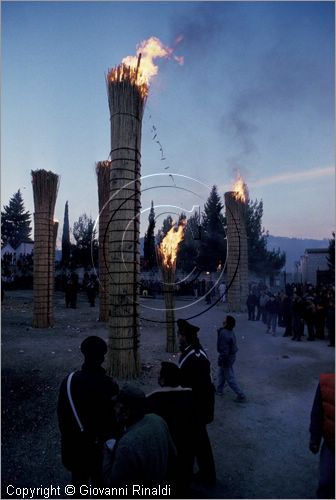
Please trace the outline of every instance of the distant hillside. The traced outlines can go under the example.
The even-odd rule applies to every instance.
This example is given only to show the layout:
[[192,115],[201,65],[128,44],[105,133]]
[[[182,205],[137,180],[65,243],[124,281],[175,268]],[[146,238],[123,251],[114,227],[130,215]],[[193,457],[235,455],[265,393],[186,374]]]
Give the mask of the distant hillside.
[[300,260],[300,256],[304,254],[305,249],[310,248],[327,248],[329,244],[329,240],[327,239],[320,240],[314,239],[306,239],[292,238],[276,236],[269,235],[267,245],[269,250],[275,249],[276,250],[279,248],[286,253],[286,270],[289,272],[293,272],[294,268],[294,262],[298,261]]

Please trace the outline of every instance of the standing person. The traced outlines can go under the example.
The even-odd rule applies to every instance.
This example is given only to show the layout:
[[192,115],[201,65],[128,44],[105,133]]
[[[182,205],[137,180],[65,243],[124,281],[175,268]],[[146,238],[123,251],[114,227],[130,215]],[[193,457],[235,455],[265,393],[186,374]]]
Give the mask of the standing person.
[[224,281],[219,285],[219,293],[221,301],[221,302],[225,303],[226,301],[226,285]]
[[261,295],[259,290],[258,289],[255,293],[256,299],[256,321],[259,321],[261,317],[261,313],[260,300]]
[[292,327],[293,335],[292,340],[301,341],[301,337],[303,336],[304,332],[304,321],[303,317],[304,313],[303,307],[303,301],[301,297],[295,292],[294,293],[292,303]]
[[246,401],[246,397],[236,381],[233,369],[233,365],[236,359],[236,354],[238,350],[234,329],[236,322],[234,317],[227,315],[222,328],[218,329],[217,346],[217,351],[219,355],[218,360],[218,376],[217,395],[223,395],[223,390],[226,382],[232,390],[236,393],[237,397],[236,402],[242,402]]
[[72,474],[72,483],[76,488],[76,494],[80,485],[91,483],[97,485],[101,484],[101,475],[103,444],[114,433],[111,427],[113,420],[113,409],[110,399],[118,393],[118,384],[111,378],[105,374],[105,370],[101,367],[107,350],[106,342],[102,338],[95,336],[89,336],[81,343],[81,351],[84,356],[84,363],[81,369],[71,374],[64,379],[60,388],[57,412],[61,438],[62,463]]
[[308,296],[305,300],[304,305],[304,319],[306,323],[307,327],[308,337],[307,341],[314,341],[315,339],[315,331],[314,327],[315,319],[315,306],[313,301],[313,297]]
[[248,311],[248,320],[250,320],[254,321],[255,319],[256,298],[256,297],[253,291],[250,291],[249,295],[248,295],[246,303]]
[[188,493],[188,489],[192,478],[194,455],[194,441],[197,430],[197,424],[195,421],[195,415],[194,400],[191,388],[183,388],[180,384],[180,370],[178,366],[171,362],[162,362],[158,381],[161,388],[146,395],[146,403],[147,412],[157,414],[163,418],[166,422],[177,450],[177,494],[178,498],[185,498]]
[[266,333],[272,333],[273,336],[276,336],[276,329],[279,310],[279,303],[276,297],[272,294],[269,299],[269,300],[266,305],[266,309],[268,314],[267,331]]
[[268,295],[263,291],[262,290],[259,300],[260,309],[261,315],[261,319],[262,321],[266,326],[267,322],[267,314],[266,305],[269,299]]
[[197,434],[195,438],[196,451],[195,453],[199,471],[197,478],[202,482],[209,485],[215,485],[216,479],[216,474],[214,460],[211,446],[206,427],[207,424],[212,422],[214,417],[214,387],[211,379],[210,366],[210,362],[199,341],[197,334],[199,328],[180,318],[177,322],[178,328],[178,337],[181,354],[179,359],[179,363],[181,378],[181,386],[192,388],[195,403],[197,410],[197,417],[199,424],[197,428]]
[[286,293],[283,299],[283,317],[285,329],[285,331],[283,335],[285,337],[292,336],[292,323],[291,302],[291,297],[287,294]]
[[134,386],[127,384],[121,390],[115,401],[115,412],[117,423],[125,429],[124,433],[116,443],[113,449],[104,448],[104,461],[103,472],[105,485],[111,487],[121,487],[130,486],[128,498],[133,496],[130,485],[141,485],[147,487],[165,486],[174,479],[174,474],[176,455],[176,450],[166,423],[161,417],[152,413],[145,415],[146,402],[145,393]]
[[324,339],[325,319],[326,315],[325,312],[325,308],[323,300],[321,294],[318,294],[318,295],[315,302],[315,322],[316,334],[316,338],[322,340]]
[[96,283],[94,279],[90,278],[90,279],[86,286],[87,295],[90,306],[90,307],[94,307],[95,306],[96,290]]
[[205,298],[206,304],[211,304],[212,286],[213,286],[211,281],[208,281],[206,284],[206,294]]
[[318,498],[335,498],[335,374],[322,374],[317,388],[311,412],[310,433],[310,441],[309,448],[312,453],[317,454],[320,448],[322,439],[323,442],[320,453],[320,475],[318,488],[316,494]]

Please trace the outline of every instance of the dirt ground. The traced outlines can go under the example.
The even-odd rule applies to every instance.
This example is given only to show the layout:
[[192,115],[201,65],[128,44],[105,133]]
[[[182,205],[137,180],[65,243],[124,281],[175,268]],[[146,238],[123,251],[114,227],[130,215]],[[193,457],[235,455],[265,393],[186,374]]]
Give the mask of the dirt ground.
[[[297,499],[314,498],[318,475],[318,458],[308,451],[310,410],[320,373],[334,371],[334,349],[329,347],[327,341],[295,342],[283,337],[283,329],[279,329],[276,337],[266,334],[263,323],[247,321],[246,314],[236,315],[237,323],[236,332],[239,350],[235,367],[237,379],[249,398],[245,404],[235,403],[233,394],[228,388],[223,397],[216,397],[215,420],[208,428],[216,463],[218,482],[216,488],[199,490],[197,494],[200,498],[220,498]],[[68,372],[81,367],[82,357],[78,347],[86,336],[94,334],[107,338],[107,327],[98,321],[98,306],[90,308],[84,295],[80,296],[77,310],[65,309],[63,294],[57,293],[55,299],[55,327],[48,329],[35,329],[31,327],[32,315],[32,291],[8,291],[2,306],[2,498],[23,498],[13,494],[13,488],[7,490],[8,484],[18,488],[60,486],[60,495],[50,495],[54,498],[66,498],[63,487],[70,482],[70,475],[61,465],[59,435],[56,414],[56,407],[59,385]],[[154,322],[163,318],[162,300],[142,299],[141,315],[153,321],[142,320],[141,345],[142,375],[135,383],[148,392],[157,387],[157,376],[161,360],[177,360],[177,356],[165,354],[165,329],[163,323]],[[216,331],[225,315],[225,305],[220,304],[207,311],[203,300],[193,306],[189,300],[179,300],[177,317],[189,318],[198,314],[192,321],[200,327],[200,339],[212,363],[214,378],[216,378]],[[33,495],[34,499],[44,495]]]

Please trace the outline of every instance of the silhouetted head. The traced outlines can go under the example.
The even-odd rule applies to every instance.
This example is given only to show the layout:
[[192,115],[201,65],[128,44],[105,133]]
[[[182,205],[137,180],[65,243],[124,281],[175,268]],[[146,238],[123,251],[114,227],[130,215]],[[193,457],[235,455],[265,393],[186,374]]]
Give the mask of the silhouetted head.
[[229,330],[233,330],[236,324],[236,321],[234,317],[230,315],[227,315],[226,318],[223,323],[225,329]]
[[145,405],[146,401],[145,394],[142,390],[130,384],[125,384],[118,394],[115,399],[115,405],[114,407],[117,423],[123,425],[127,427],[138,421],[142,419],[145,413]]
[[178,366],[174,363],[170,362],[162,362],[161,364],[161,368],[159,378],[159,385],[163,387],[163,386],[178,387],[180,384],[180,370]]
[[103,363],[105,355],[107,352],[107,345],[105,341],[101,338],[97,336],[89,336],[82,342],[81,347],[81,351],[83,354],[85,359],[85,363],[89,365],[94,365],[99,366]]
[[178,337],[180,349],[183,350],[189,345],[191,345],[194,347],[199,347],[199,340],[197,334],[199,327],[193,325],[186,320],[182,319],[177,319],[178,333]]

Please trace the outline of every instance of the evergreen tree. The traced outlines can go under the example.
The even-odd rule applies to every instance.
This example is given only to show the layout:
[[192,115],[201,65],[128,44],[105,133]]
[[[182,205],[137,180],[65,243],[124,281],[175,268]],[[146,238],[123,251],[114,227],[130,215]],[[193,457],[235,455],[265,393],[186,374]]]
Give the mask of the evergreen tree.
[[147,231],[144,238],[144,260],[146,264],[146,269],[151,269],[157,265],[156,259],[155,242],[154,229],[155,231],[155,214],[154,210],[153,201],[151,203],[151,207],[148,219],[149,223]]
[[199,264],[200,246],[200,227],[200,218],[199,213],[195,211],[193,215],[188,219],[186,227],[185,232],[184,238],[180,244],[179,251],[177,259],[177,263],[178,267],[182,268],[186,272],[190,273],[193,269],[197,269]]
[[173,220],[171,216],[169,215],[164,219],[163,224],[161,229],[159,229],[157,236],[158,237],[158,241],[161,242],[164,237],[172,227],[173,225]]
[[225,223],[225,219],[222,213],[223,205],[217,191],[217,187],[214,185],[208,198],[204,206],[202,225],[202,237],[199,265],[202,270],[216,271],[220,263],[224,264],[226,257],[226,235],[224,227]]
[[98,256],[98,242],[96,238],[96,231],[94,228],[94,221],[84,213],[79,217],[78,221],[73,224],[73,234],[76,244],[73,248],[72,255],[73,259],[77,265],[87,266],[90,265],[96,265]]
[[281,270],[286,261],[286,256],[284,252],[280,252],[280,249],[271,251],[267,250],[267,242],[268,232],[262,227],[263,205],[262,201],[255,200],[255,201],[250,200],[246,205],[246,229],[248,240],[248,262],[249,270],[256,273],[260,276],[264,276],[268,274],[273,274]]
[[62,265],[67,267],[69,265],[70,259],[71,250],[70,237],[69,215],[68,208],[68,201],[66,201],[64,215],[63,231],[62,236]]
[[31,214],[27,211],[25,211],[23,199],[19,188],[18,192],[13,195],[8,204],[1,213],[1,222],[2,244],[9,243],[14,249],[22,242],[30,239],[31,231]]

